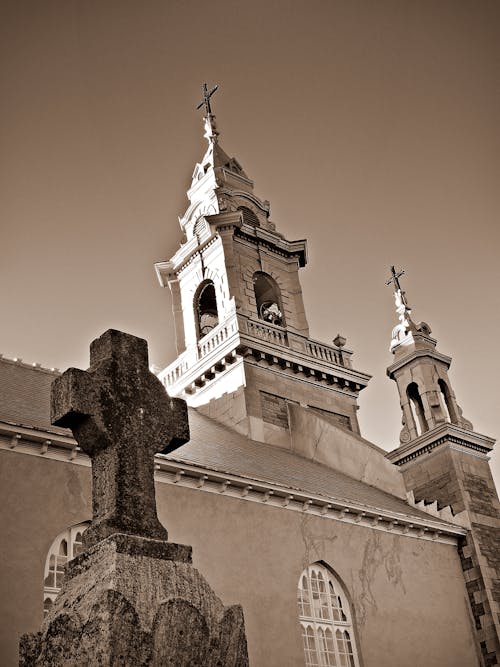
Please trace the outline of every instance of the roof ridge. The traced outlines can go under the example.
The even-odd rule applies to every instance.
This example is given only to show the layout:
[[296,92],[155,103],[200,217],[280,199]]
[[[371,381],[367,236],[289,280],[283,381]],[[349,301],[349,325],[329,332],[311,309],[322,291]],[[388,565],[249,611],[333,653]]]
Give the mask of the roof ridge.
[[19,366],[25,368],[49,373],[55,376],[61,375],[60,369],[55,367],[50,368],[42,366],[40,362],[33,362],[31,363],[23,361],[23,358],[19,357],[9,358],[0,353],[0,362]]

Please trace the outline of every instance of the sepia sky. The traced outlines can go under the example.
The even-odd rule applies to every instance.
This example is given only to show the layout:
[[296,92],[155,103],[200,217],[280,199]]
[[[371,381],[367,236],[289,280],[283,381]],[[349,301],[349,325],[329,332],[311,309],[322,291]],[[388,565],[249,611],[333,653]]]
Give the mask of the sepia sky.
[[[481,433],[500,437],[499,285],[500,137],[500,5],[497,1],[427,0],[190,1],[4,0],[0,5],[0,353],[51,367],[88,366],[88,343],[110,326],[148,339],[151,362],[163,367],[175,357],[169,292],[160,288],[153,269],[153,262],[170,258],[182,238],[177,219],[188,205],[185,194],[195,164],[206,150],[198,104],[203,81],[220,86],[212,102],[225,151],[237,158],[254,182],[257,196],[271,201],[271,218],[287,239],[308,238],[309,264],[300,274],[312,337],[329,343],[339,331],[355,351],[354,366],[375,376],[361,396],[360,419],[363,435],[389,450],[398,444],[400,412],[395,384],[386,377],[391,329],[397,322],[391,290],[385,284],[391,263],[407,270],[403,281],[415,320],[429,322],[440,351],[453,357],[451,381],[464,414]],[[500,479],[500,453],[493,457],[497,484]]]

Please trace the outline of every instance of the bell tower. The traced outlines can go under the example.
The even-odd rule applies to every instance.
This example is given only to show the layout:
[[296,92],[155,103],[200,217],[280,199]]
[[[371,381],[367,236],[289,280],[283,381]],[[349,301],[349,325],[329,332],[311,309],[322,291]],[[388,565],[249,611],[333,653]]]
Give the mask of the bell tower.
[[402,412],[402,427],[399,446],[388,454],[387,458],[401,469],[407,490],[416,503],[426,504],[437,503],[438,510],[449,505],[454,515],[461,515],[462,522],[468,529],[468,534],[460,548],[460,556],[476,632],[478,651],[483,667],[500,663],[500,504],[489,464],[489,455],[495,441],[474,431],[471,422],[464,418],[455,396],[448,374],[451,358],[437,351],[437,340],[431,337],[431,328],[424,322],[415,325],[405,292],[401,288],[399,279],[404,273],[391,268],[391,277],[387,284],[393,284],[399,323],[393,330],[390,348],[395,360],[386,372],[397,384]]
[[424,433],[431,431],[441,424],[450,423],[472,432],[473,425],[463,417],[461,409],[458,405],[448,377],[448,372],[452,359],[436,350],[437,341],[431,337],[431,329],[427,323],[422,322],[417,325],[412,320],[410,306],[398,280],[405,272],[396,272],[395,267],[391,267],[392,276],[387,284],[394,283],[396,309],[400,322],[393,330],[390,348],[396,360],[388,369],[388,376],[395,380],[398,388],[403,416],[400,440],[402,445],[411,442]]
[[191,405],[254,439],[286,447],[289,441],[288,403],[297,404],[320,412],[336,424],[358,433],[357,397],[370,378],[367,374],[354,370],[351,362],[352,352],[345,348],[345,339],[338,335],[331,345],[310,339],[298,272],[307,263],[307,245],[305,240],[288,241],[270,219],[270,203],[256,196],[253,183],[237,159],[228,155],[220,145],[219,133],[211,106],[211,98],[217,87],[209,92],[205,84],[201,105],[205,107],[204,126],[208,146],[202,160],[195,167],[188,193],[189,206],[179,222],[185,240],[171,260],[155,264],[160,285],[171,289],[178,355],[177,359],[159,374],[170,395],[181,396]]

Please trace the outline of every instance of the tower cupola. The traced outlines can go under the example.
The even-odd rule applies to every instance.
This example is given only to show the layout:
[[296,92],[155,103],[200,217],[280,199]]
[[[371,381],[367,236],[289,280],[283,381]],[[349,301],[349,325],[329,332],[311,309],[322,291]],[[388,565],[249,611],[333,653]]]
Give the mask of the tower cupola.
[[431,335],[431,329],[426,322],[415,323],[412,318],[412,311],[399,280],[405,271],[398,272],[391,266],[391,277],[386,284],[394,284],[394,296],[399,322],[393,329],[390,349],[394,356],[394,362],[387,370],[389,377],[397,382],[402,412],[402,428],[400,436],[401,444],[407,443],[445,423],[450,423],[472,431],[473,425],[464,418],[450,383],[448,372],[452,359],[436,350],[437,341]]
[[471,422],[464,418],[447,375],[452,359],[436,350],[437,340],[431,337],[431,328],[425,323],[413,322],[410,305],[399,281],[404,272],[396,272],[394,265],[387,284],[393,284],[399,322],[393,330],[391,345],[394,361],[387,371],[389,377],[395,380],[399,391],[403,425],[398,446],[387,454],[387,458],[400,469],[409,497],[422,506],[432,505],[438,509],[448,507],[468,530],[467,535],[459,549],[482,665],[498,664],[500,653],[500,618],[498,614],[498,588],[500,580],[500,504],[489,465],[489,456],[495,441],[491,438],[474,431]]

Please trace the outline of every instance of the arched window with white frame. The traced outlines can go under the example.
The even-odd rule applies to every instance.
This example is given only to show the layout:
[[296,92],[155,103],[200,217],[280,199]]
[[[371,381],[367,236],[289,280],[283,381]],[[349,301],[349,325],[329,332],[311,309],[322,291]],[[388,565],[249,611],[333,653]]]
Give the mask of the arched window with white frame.
[[306,568],[301,574],[298,589],[298,602],[299,620],[301,627],[306,667],[359,667],[359,660],[355,641],[352,616],[347,596],[340,581],[322,563],[314,563]]
[[67,562],[71,560],[83,550],[82,539],[83,534],[90,524],[90,520],[70,527],[58,535],[53,542],[48,552],[45,565],[44,578],[44,615],[47,614],[61,589],[65,574],[65,567]]
[[218,325],[219,321],[215,286],[212,280],[206,280],[201,283],[196,291],[194,300],[195,318],[198,339],[202,338]]

